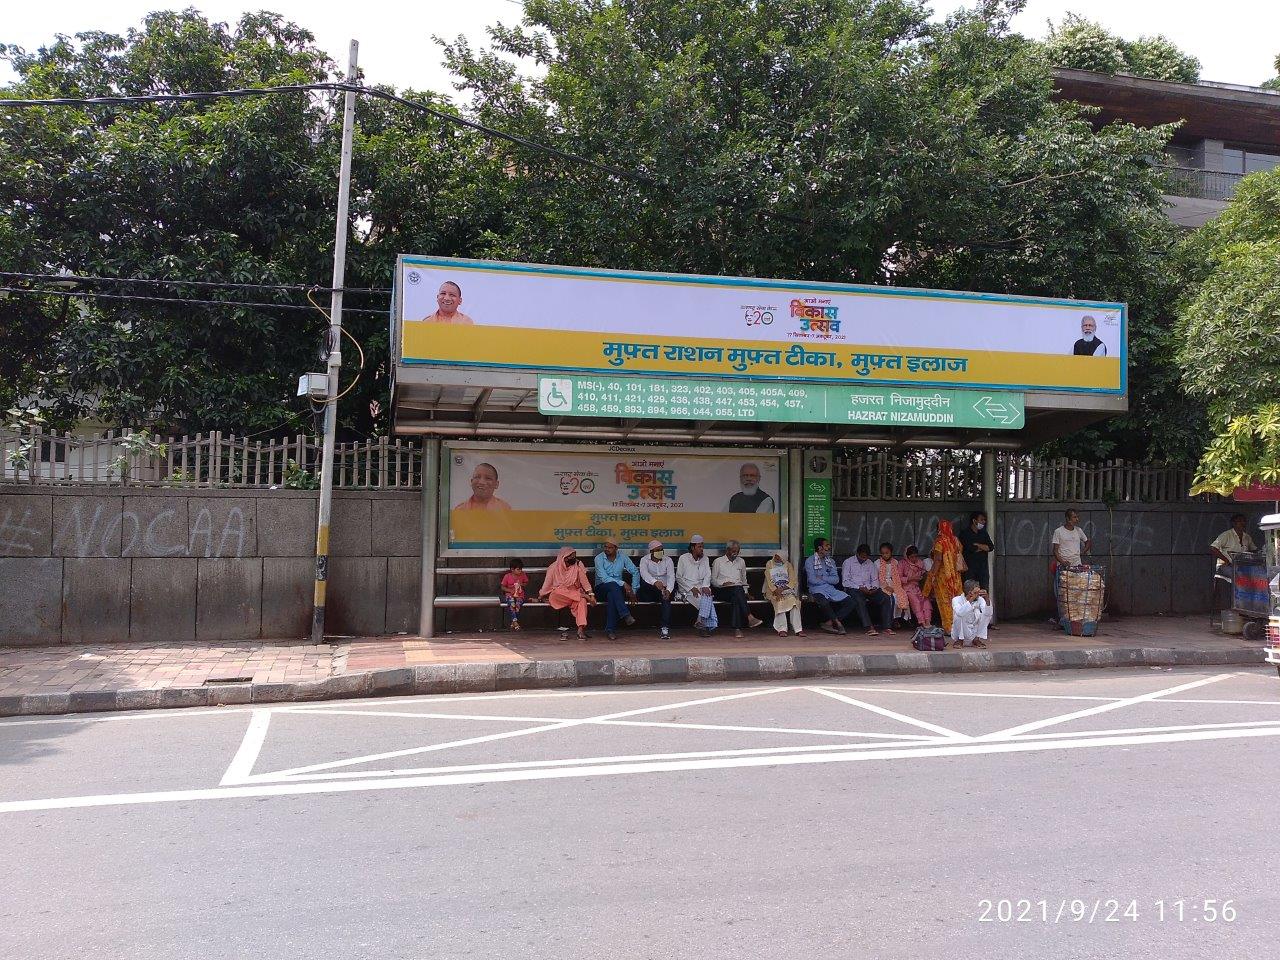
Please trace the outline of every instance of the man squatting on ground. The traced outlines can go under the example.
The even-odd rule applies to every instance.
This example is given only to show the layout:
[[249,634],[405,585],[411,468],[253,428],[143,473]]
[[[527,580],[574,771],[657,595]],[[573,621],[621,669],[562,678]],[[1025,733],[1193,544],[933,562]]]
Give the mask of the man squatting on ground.
[[952,601],[952,619],[951,636],[954,646],[966,646],[985,647],[989,629],[994,612],[987,593],[975,579],[965,580],[963,595],[955,597]]

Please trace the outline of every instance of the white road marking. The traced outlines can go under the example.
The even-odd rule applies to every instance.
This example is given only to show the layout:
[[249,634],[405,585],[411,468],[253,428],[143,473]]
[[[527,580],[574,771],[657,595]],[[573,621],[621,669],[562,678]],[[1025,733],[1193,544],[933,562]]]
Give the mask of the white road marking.
[[1234,674],[1222,674],[1211,677],[1155,691],[1063,715],[1043,719],[982,735],[977,739],[990,740],[1012,737],[1035,730],[1154,700],[1168,694],[1196,688],[1231,678]]
[[518,722],[534,722],[677,729],[738,732],[782,733],[786,734],[912,741],[931,740],[936,738],[902,734],[873,733],[860,731],[693,723],[668,721],[641,721],[617,719],[577,720],[572,718],[445,714],[390,711],[369,711],[330,709],[307,711],[284,709],[275,712],[310,715],[339,715],[434,719],[488,720]]
[[[883,743],[860,743],[854,744],[767,747],[671,753],[502,762],[427,767],[397,768],[293,775],[288,777],[266,774],[256,775],[251,782],[289,782],[388,777],[490,770],[522,769],[675,759],[776,754],[783,755],[811,752],[831,752],[849,750],[887,749],[892,745]],[[1280,721],[1262,721],[1254,723],[1223,723],[1119,729],[1029,734],[1015,738],[1019,741],[1087,738],[1220,729],[1260,729],[1269,726],[1280,726]],[[954,742],[946,737],[920,738],[921,744],[945,744]]]
[[476,721],[488,720],[527,723],[567,722],[568,718],[537,716],[462,714],[382,710],[366,710],[337,708],[311,709],[281,708],[275,712],[293,715],[320,715],[405,718],[418,719]]
[[[373,706],[386,705],[408,705],[426,703],[458,703],[474,701],[496,701],[516,699],[547,699],[624,696],[634,694],[684,697],[690,693],[710,693],[723,690],[728,680],[714,685],[674,684],[640,684],[608,689],[534,690],[527,691],[487,692],[472,694],[421,694],[417,695],[344,699],[342,702]],[[291,704],[289,708],[302,711],[326,708],[331,701],[323,701],[307,704]],[[773,689],[773,687],[755,684],[739,688],[748,691]]]
[[10,801],[0,803],[0,814],[50,810],[207,800],[391,790],[423,787],[625,775],[645,773],[669,773],[717,769],[804,765],[913,758],[965,756],[1036,752],[1104,746],[1124,746],[1280,736],[1280,727],[1262,729],[1226,730],[1054,740],[987,742],[977,741],[853,752],[849,750],[822,753],[678,760],[526,770],[495,771],[341,782],[267,783],[200,789]]
[[[255,775],[253,783],[285,782],[289,783],[349,779],[372,779],[426,774],[515,769],[533,769],[661,760],[733,756],[782,755],[853,750],[882,750],[894,745],[881,742],[875,743],[806,745],[802,746],[784,746],[613,756],[501,762],[413,768],[396,768],[293,775],[288,777],[265,774]],[[941,738],[922,739],[919,743],[934,743],[949,742]]]
[[269,709],[254,710],[244,736],[238,749],[222,778],[220,785],[224,786],[246,782],[251,776],[253,767],[264,744],[272,713]]
[[53,715],[42,717],[32,717],[0,719],[0,729],[10,726],[21,726],[43,724],[83,724],[140,720],[180,719],[218,716],[225,717],[252,712],[255,708],[249,706],[239,707],[149,709],[144,711],[92,714]]
[[1115,697],[1033,694],[1022,694],[923,689],[896,687],[866,686],[850,686],[842,684],[837,689],[857,692],[915,694],[934,696],[989,698],[1097,701],[1116,701],[1124,698]]
[[925,729],[950,739],[961,740],[973,739],[966,735],[926,721],[907,716],[879,706],[855,699],[822,687],[812,686],[805,688],[812,691],[904,723]]
[[[479,700],[538,699],[565,697],[623,696],[633,694],[685,696],[689,693],[712,692],[723,689],[725,683],[714,686],[700,686],[680,684],[665,684],[653,686],[628,686],[624,688],[600,690],[536,691],[503,693],[418,695],[369,698],[356,696],[309,704],[297,703],[271,707],[244,705],[204,708],[156,708],[128,711],[4,718],[0,718],[0,727],[45,724],[79,724],[141,720],[182,719],[252,713],[255,709],[296,710],[323,709],[332,703],[369,705],[443,702],[454,703]],[[740,688],[750,690],[763,688],[753,686]]]
[[1093,730],[1018,735],[1012,739],[1023,740],[1078,737],[1085,736],[1099,736],[1179,731],[1241,728],[1260,729],[1272,726],[1280,726],[1280,720],[1261,720],[1246,722],[1232,722],[1193,724]]
[[418,754],[553,731],[603,720],[620,719],[643,714],[758,696],[796,688],[774,687],[671,704],[663,704],[593,717],[548,723],[533,727],[430,745],[304,766],[275,772],[279,776],[288,776]]
[[1170,698],[1162,698],[1155,702],[1163,703],[1221,704],[1226,705],[1236,705],[1240,704],[1255,705],[1280,706],[1280,700],[1245,700]]

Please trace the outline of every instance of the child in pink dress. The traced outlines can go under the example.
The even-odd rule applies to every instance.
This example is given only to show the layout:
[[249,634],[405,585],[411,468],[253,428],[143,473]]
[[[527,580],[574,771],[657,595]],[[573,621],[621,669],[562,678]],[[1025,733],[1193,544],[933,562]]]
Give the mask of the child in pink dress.
[[510,628],[515,631],[522,630],[519,621],[519,614],[526,597],[526,589],[528,582],[528,576],[524,573],[522,560],[515,558],[510,561],[509,569],[502,579],[501,584],[502,603],[507,612]]
[[922,582],[926,574],[926,570],[915,546],[911,546],[906,549],[904,557],[898,564],[898,574],[913,615],[920,626],[929,626],[932,621],[932,607],[930,601],[922,592]]

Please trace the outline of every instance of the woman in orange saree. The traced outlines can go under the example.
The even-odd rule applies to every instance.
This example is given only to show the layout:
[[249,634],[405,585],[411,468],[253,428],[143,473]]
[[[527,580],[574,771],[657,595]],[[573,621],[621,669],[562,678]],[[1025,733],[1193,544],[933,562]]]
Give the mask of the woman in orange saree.
[[964,593],[962,575],[968,569],[963,557],[961,544],[955,535],[950,521],[943,520],[938,523],[938,533],[931,553],[932,567],[926,577],[923,590],[924,594],[936,600],[943,629],[950,633],[953,613],[951,599]]

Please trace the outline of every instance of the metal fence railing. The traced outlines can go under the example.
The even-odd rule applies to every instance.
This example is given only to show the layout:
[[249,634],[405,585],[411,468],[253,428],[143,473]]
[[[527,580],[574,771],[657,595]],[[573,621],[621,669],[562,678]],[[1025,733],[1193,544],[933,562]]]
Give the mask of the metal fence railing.
[[1231,198],[1244,174],[1208,170],[1194,167],[1176,166],[1167,166],[1162,168],[1166,174],[1169,194],[1173,196],[1214,200],[1227,200]]
[[[1167,502],[1188,500],[1195,470],[1187,466],[1133,463],[1118,459],[1092,464],[1064,458],[1045,461],[1025,454],[997,453],[996,458],[996,498],[1005,501],[1036,501],[1079,502],[1112,500],[1116,502]],[[894,456],[882,451],[859,454],[835,464],[835,498],[847,500],[927,500],[980,501],[983,496],[981,458],[973,452],[941,450]]]
[[[321,438],[303,435],[252,441],[216,431],[191,437],[155,438],[164,450],[136,442],[137,433],[129,430],[109,431],[93,438],[37,430],[19,433],[0,431],[0,482],[17,483],[131,485],[178,487],[249,487],[310,489],[319,487]],[[347,489],[406,489],[421,488],[421,444],[417,441],[384,437],[335,445],[334,486]]]
[[[312,489],[319,486],[321,438],[302,435],[264,440],[246,439],[219,432],[156,440],[164,445],[163,453],[137,439],[134,430],[109,431],[93,438],[37,430],[20,432],[0,431],[0,483],[131,485],[178,487],[244,487]],[[1042,460],[1026,454],[996,453],[997,498],[1006,501],[1077,501],[1160,502],[1187,500],[1194,473],[1192,467],[1115,461],[1087,463],[1069,459]],[[834,497],[841,500],[925,501],[979,501],[984,496],[980,455],[967,450],[919,450],[896,455],[886,451],[861,452],[835,461]],[[421,489],[422,448],[418,439],[379,438],[335,445],[334,484],[340,489]]]

